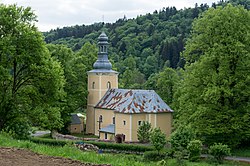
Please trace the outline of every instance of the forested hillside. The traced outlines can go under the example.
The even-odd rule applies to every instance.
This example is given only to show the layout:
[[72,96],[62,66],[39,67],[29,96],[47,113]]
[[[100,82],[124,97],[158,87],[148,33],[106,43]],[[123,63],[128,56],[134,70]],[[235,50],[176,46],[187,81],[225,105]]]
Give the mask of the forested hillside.
[[[46,42],[54,44],[64,44],[71,48],[74,51],[78,51],[86,42],[90,42],[95,45],[100,31],[104,30],[109,37],[110,44],[109,55],[110,58],[115,65],[114,66],[120,73],[120,87],[131,88],[154,88],[152,87],[142,87],[143,84],[152,74],[157,73],[162,70],[164,66],[175,68],[183,68],[185,62],[184,59],[180,58],[180,54],[184,49],[184,45],[190,33],[191,26],[194,19],[198,17],[198,15],[210,7],[206,4],[200,4],[202,5],[195,4],[193,8],[187,8],[178,10],[174,7],[165,7],[158,11],[156,9],[153,13],[137,16],[137,18],[131,19],[126,19],[126,17],[118,20],[114,23],[96,23],[88,26],[82,25],[81,26],[77,25],[72,27],[65,27],[61,29],[52,30],[44,33]],[[237,4],[242,4],[248,9],[250,5],[248,1],[239,0],[232,3]],[[214,7],[227,4],[222,1],[217,4],[211,5]]]

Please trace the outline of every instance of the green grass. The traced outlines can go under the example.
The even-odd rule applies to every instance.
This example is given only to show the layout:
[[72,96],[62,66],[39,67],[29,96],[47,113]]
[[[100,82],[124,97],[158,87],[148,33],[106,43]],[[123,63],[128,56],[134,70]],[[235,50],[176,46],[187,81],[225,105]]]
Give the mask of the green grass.
[[74,137],[87,138],[99,138],[99,137],[95,135],[91,135],[80,133],[73,133],[69,135],[71,135],[76,136]]
[[[0,135],[0,147],[12,147],[23,148],[28,149],[34,152],[51,156],[56,156],[68,158],[81,161],[85,163],[106,164],[110,164],[113,166],[152,166],[163,165],[162,163],[154,162],[143,162],[143,157],[139,155],[135,155],[115,154],[98,154],[95,152],[84,152],[77,149],[71,145],[67,145],[62,147],[54,146],[49,146],[37,144],[34,143],[29,141],[17,140],[11,138],[5,135],[1,134]],[[185,165],[188,166],[210,166],[215,165],[203,161],[195,163],[193,162],[184,161]],[[165,162],[169,165],[173,166],[178,165],[177,161],[174,159],[169,159]],[[242,164],[231,162],[227,162],[224,164],[220,166],[242,166]]]
[[1,135],[0,136],[0,146],[3,147],[10,147],[25,148],[30,150],[34,152],[51,156],[56,156],[70,158],[75,160],[79,160],[85,163],[106,164],[110,164],[113,166],[144,166],[152,166],[156,164],[157,163],[150,162],[146,163],[142,161],[142,157],[141,156],[129,155],[120,154],[116,155],[112,154],[98,154],[95,152],[85,152],[81,151],[70,145],[61,147],[54,147],[43,145],[36,144],[29,141],[17,140],[11,138],[7,136]]

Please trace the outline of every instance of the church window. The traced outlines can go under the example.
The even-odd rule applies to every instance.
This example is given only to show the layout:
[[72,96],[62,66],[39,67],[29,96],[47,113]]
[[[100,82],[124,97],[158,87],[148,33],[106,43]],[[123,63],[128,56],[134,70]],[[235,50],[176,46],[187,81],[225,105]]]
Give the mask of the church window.
[[141,121],[138,121],[138,125],[140,126],[141,125]]
[[126,125],[126,121],[124,119],[123,124],[124,125]]
[[110,89],[111,87],[111,83],[109,82],[107,82],[107,88]]
[[95,82],[93,82],[92,85],[92,89],[95,89]]
[[103,122],[103,116],[101,114],[99,117],[99,122]]
[[107,139],[107,133],[105,133],[105,139]]
[[115,124],[115,117],[113,117],[113,124]]

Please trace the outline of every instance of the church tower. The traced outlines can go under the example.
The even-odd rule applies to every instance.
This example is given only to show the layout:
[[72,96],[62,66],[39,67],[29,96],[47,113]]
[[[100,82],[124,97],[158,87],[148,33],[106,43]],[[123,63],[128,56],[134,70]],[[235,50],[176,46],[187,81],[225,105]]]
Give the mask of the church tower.
[[99,120],[95,118],[94,108],[97,103],[104,95],[109,88],[118,88],[118,72],[112,70],[112,65],[109,60],[108,57],[108,38],[107,36],[103,31],[100,36],[98,38],[98,45],[99,49],[98,54],[98,58],[96,62],[95,62],[93,66],[93,70],[89,71],[88,72],[88,93],[87,110],[86,129],[86,133],[90,134],[94,134],[95,132],[95,124]]

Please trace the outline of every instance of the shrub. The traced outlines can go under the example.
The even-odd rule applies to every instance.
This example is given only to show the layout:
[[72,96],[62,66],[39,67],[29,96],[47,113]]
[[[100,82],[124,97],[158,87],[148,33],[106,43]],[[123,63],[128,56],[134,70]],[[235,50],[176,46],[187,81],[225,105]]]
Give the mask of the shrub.
[[185,165],[185,160],[188,159],[188,151],[182,147],[179,147],[175,149],[174,153],[174,157],[176,160],[176,164],[179,165]]
[[166,158],[173,158],[174,156],[175,151],[171,148],[165,148],[163,151],[163,153],[165,153]]
[[157,151],[148,151],[144,152],[143,156],[144,160],[149,161],[159,161],[165,158],[166,154],[165,156],[165,153],[160,153]]
[[186,149],[188,144],[191,140],[194,140],[195,136],[194,132],[193,131],[190,127],[185,126],[181,126],[171,134],[170,141],[172,148],[177,149],[180,147],[184,147],[182,148]]
[[225,156],[230,155],[230,151],[231,149],[227,146],[229,145],[225,145],[221,143],[217,143],[219,144],[215,144],[209,147],[209,154],[212,155],[212,156],[217,162],[222,163]]
[[150,137],[150,141],[151,143],[158,152],[163,149],[166,143],[167,143],[165,134],[158,128],[157,128],[153,129],[153,130]]
[[26,122],[29,121],[25,118],[18,117],[13,119],[7,123],[7,127],[3,130],[7,133],[12,137],[16,139],[20,139],[24,140],[29,138],[30,136],[31,127],[29,123]]
[[146,121],[147,122],[143,121],[141,127],[140,125],[137,131],[138,140],[143,143],[149,142],[150,135],[151,129],[152,128],[150,123]]
[[200,159],[200,157],[202,149],[202,144],[200,140],[192,140],[194,141],[189,141],[191,142],[187,145],[187,149],[189,154],[189,160],[192,161],[196,161]]

